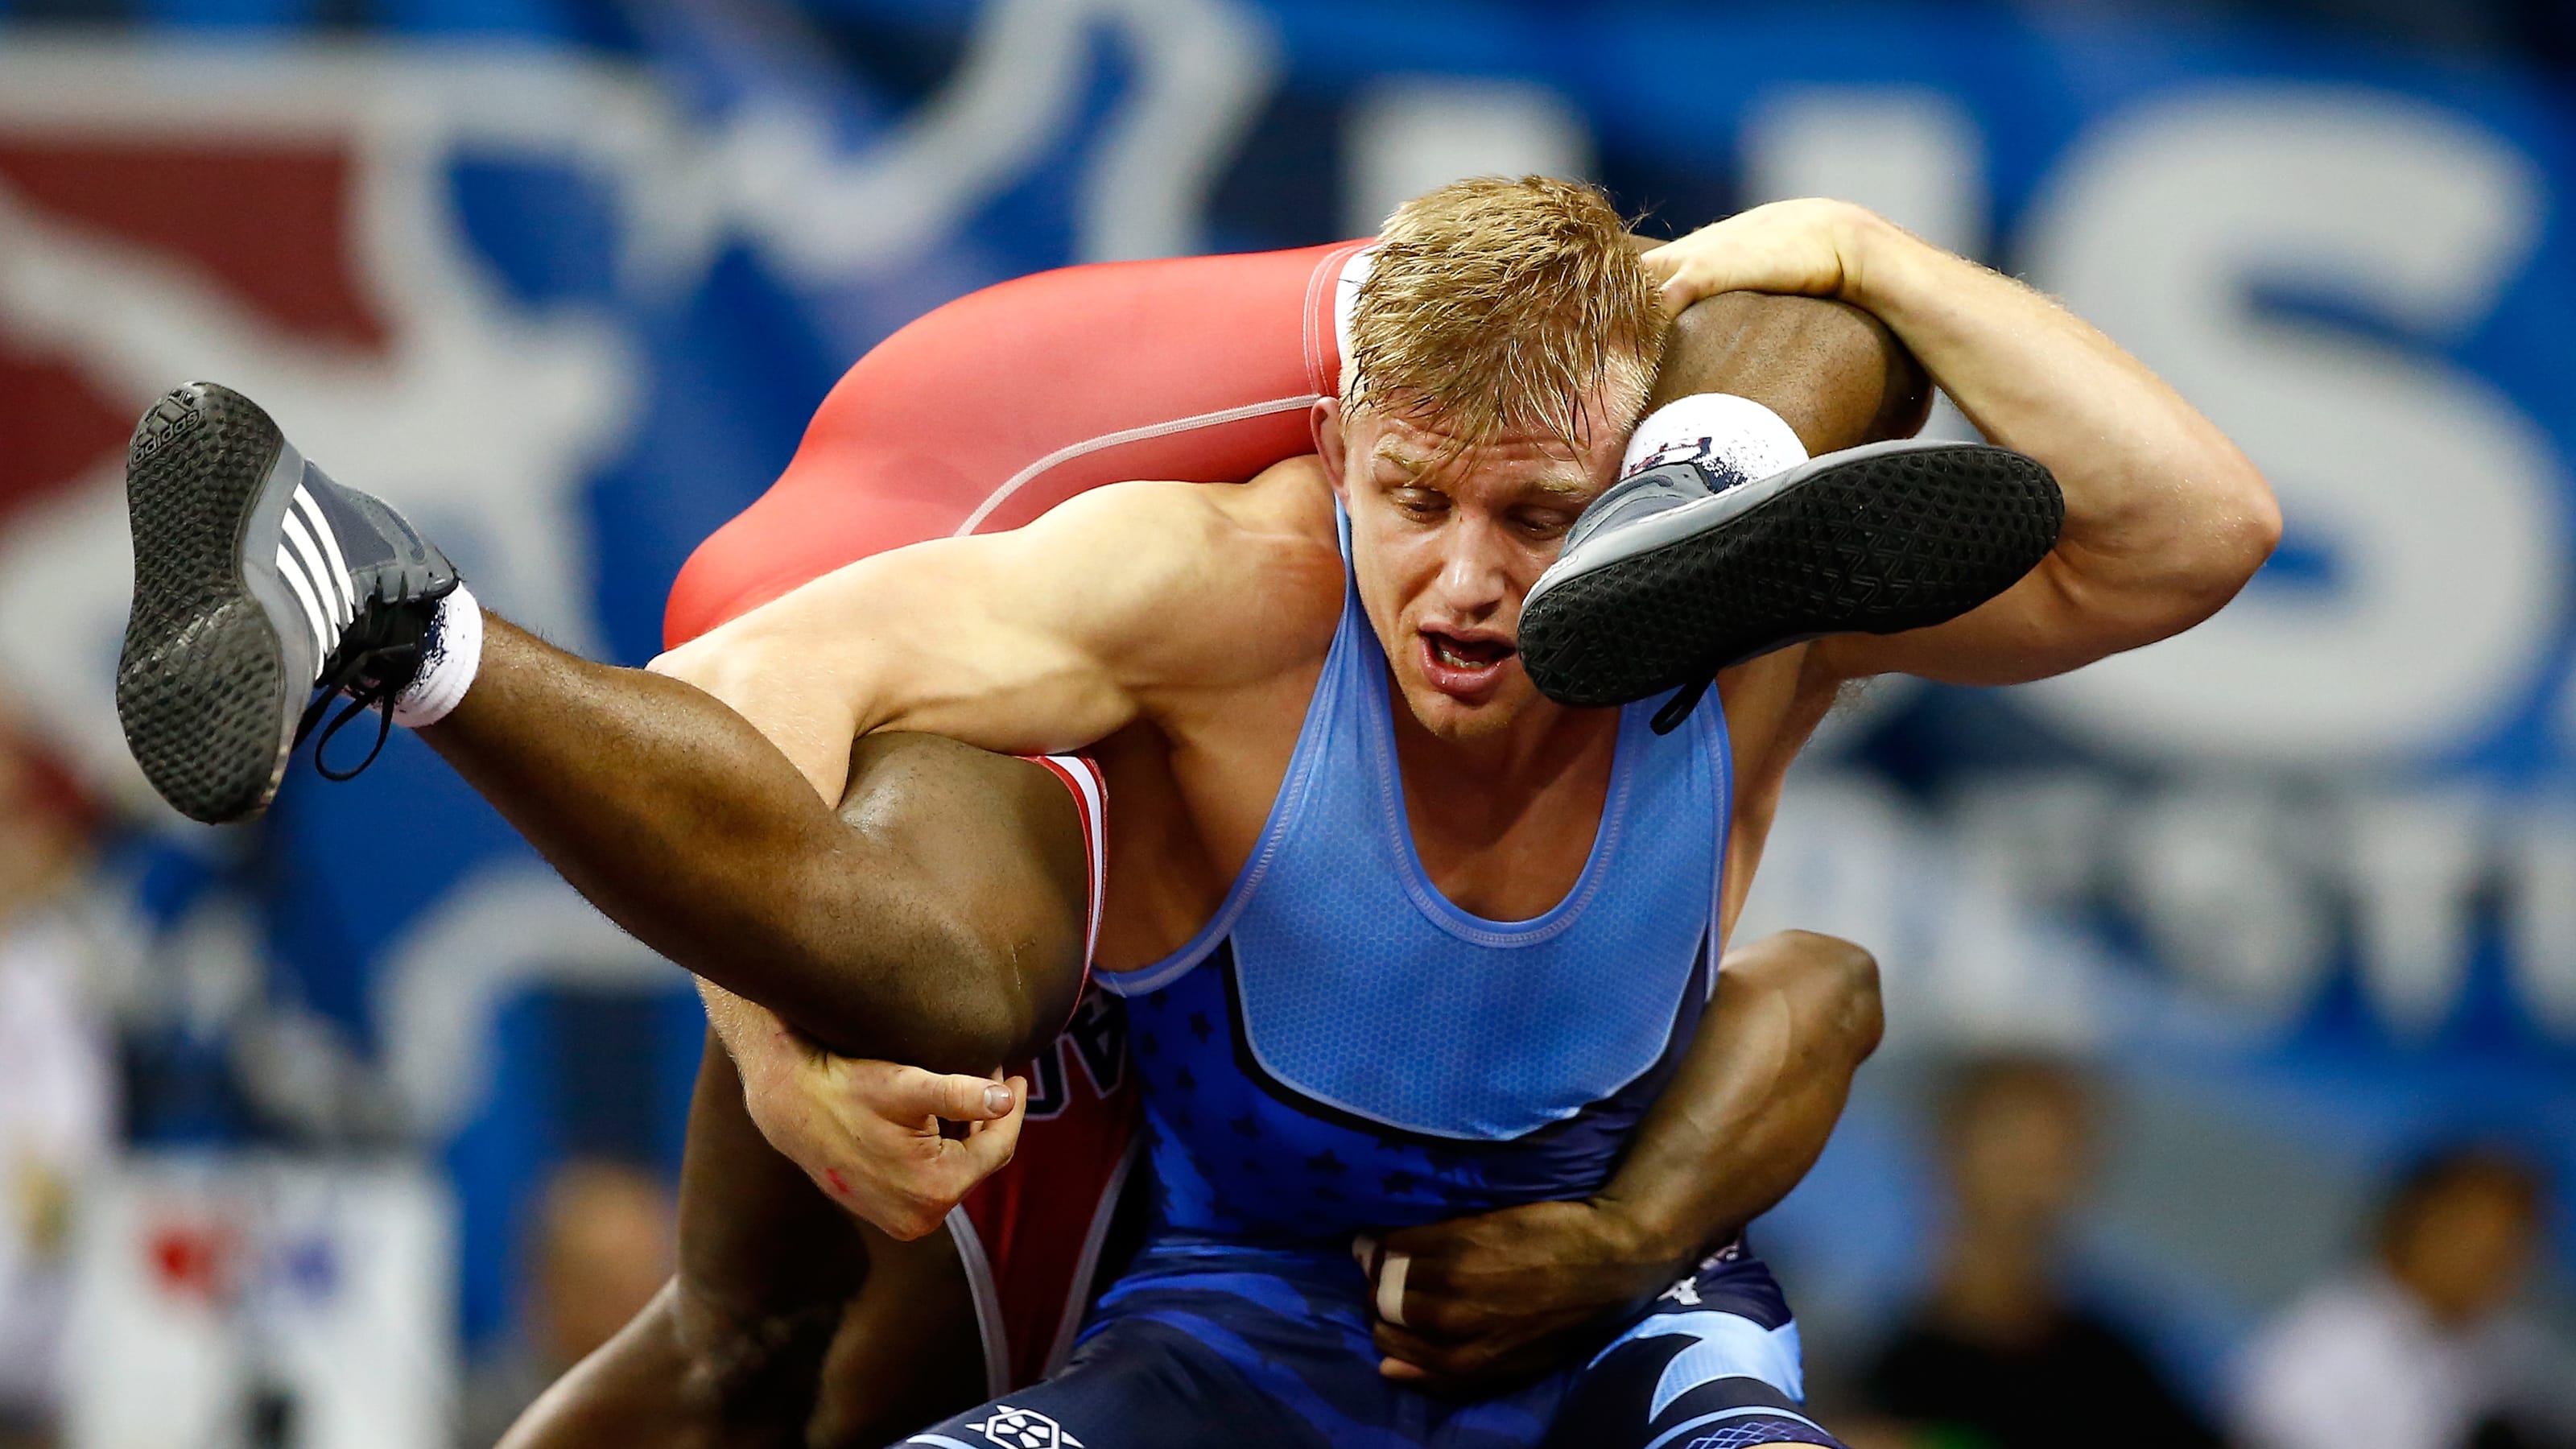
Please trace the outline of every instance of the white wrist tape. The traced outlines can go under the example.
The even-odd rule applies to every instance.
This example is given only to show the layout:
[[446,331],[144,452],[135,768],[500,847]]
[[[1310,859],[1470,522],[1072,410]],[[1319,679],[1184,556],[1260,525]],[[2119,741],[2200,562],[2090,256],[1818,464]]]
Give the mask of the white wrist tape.
[[1676,400],[1646,417],[1634,431],[1623,460],[1622,478],[1665,463],[1692,461],[1729,478],[1728,483],[1756,481],[1808,461],[1808,453],[1788,424],[1769,408],[1745,398],[1727,394],[1699,394]]
[[392,716],[394,723],[416,729],[438,722],[461,702],[478,671],[483,638],[483,614],[470,591],[462,583],[441,601],[423,644],[424,658],[412,681],[394,697]]
[[1409,1267],[1409,1254],[1389,1250],[1384,1256],[1375,1287],[1375,1302],[1380,1319],[1396,1326],[1406,1326],[1403,1310],[1405,1290]]

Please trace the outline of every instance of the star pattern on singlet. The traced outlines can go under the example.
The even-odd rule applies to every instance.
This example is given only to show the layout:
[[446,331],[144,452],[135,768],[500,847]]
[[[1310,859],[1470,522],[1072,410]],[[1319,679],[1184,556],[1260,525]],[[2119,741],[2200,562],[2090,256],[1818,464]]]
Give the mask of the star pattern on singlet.
[[1766,1415],[1734,1422],[1683,1442],[1681,1449],[1746,1449],[1756,1445],[1792,1443],[1840,1447],[1835,1440],[1808,1423],[1783,1416]]
[[1488,1176],[1493,1144],[1425,1136],[1334,1115],[1327,1105],[1301,1106],[1261,1074],[1236,1014],[1222,956],[1166,988],[1128,999],[1128,1038],[1146,1095],[1145,1129],[1154,1159],[1170,1172],[1164,1208],[1195,1231],[1323,1241],[1348,1233],[1356,1221],[1382,1230],[1488,1210],[1502,1193],[1525,1190],[1495,1183]]

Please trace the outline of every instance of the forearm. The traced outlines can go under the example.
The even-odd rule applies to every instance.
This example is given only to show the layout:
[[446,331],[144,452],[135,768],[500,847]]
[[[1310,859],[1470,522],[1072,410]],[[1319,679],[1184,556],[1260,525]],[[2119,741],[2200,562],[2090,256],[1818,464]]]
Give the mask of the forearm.
[[1857,207],[1842,217],[1843,297],[1882,319],[1988,438],[2045,462],[2059,481],[2066,508],[2059,555],[2080,560],[2087,583],[2117,585],[2157,597],[2183,626],[2223,604],[2267,553],[2279,527],[2277,509],[2258,472],[2227,437],[2178,393],[2094,327],[2028,286],[1929,245]]
[[1840,1116],[1855,1072],[1877,1044],[1882,1024],[1874,961],[1850,942],[1803,932],[1783,932],[1728,954],[1710,1012],[1678,1071],[1644,1121],[1626,1160],[1598,1197],[1633,1225],[1643,1258],[1679,1265],[1723,1242],[1784,1197],[1812,1167]]

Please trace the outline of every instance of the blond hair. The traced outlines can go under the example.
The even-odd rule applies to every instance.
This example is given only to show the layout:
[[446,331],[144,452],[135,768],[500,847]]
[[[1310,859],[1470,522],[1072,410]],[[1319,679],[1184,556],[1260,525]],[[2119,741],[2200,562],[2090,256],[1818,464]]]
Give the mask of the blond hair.
[[[1579,182],[1533,176],[1463,179],[1400,205],[1388,218],[1353,309],[1342,399],[1345,408],[1434,415],[1459,450],[1482,446],[1510,433],[1539,433],[1579,450],[1599,422],[1624,430],[1644,403],[1667,325],[1651,280],[1627,241],[1623,220],[1600,189]],[[1607,381],[1612,418],[1595,418],[1584,404]]]

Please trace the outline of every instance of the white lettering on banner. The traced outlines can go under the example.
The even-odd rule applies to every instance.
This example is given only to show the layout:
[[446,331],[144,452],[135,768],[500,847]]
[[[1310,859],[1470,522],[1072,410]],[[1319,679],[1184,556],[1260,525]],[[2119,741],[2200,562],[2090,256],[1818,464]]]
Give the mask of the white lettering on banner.
[[[2576,1041],[2576,797],[2529,798],[2460,786],[2342,793],[2259,772],[2223,770],[2151,787],[2123,786],[2097,773],[2070,771],[1986,776],[1953,791],[1938,809],[1916,808],[1876,777],[1832,770],[1795,776],[1736,941],[1793,924],[1867,942],[1881,961],[1891,1031],[2065,1042],[2187,1002],[2206,1025],[2273,1034],[2302,1021],[2349,951],[2364,1003],[2393,1038],[2419,1043],[2439,1038],[2460,1016],[2478,941],[2501,930],[2514,998],[2538,1033]],[[2095,926],[2126,922],[2187,993],[2178,996],[2114,965]]]
[[2153,103],[2102,124],[2071,148],[2034,204],[2020,250],[2035,282],[2060,294],[2209,412],[2272,477],[2295,541],[2329,551],[2332,580],[2312,592],[2258,587],[2211,622],[2181,637],[2025,691],[2031,701],[2100,740],[2155,753],[2298,762],[2351,753],[2406,757],[2453,743],[2526,697],[2557,630],[2567,583],[2564,478],[2548,440],[2494,386],[2445,362],[2262,310],[2254,294],[2265,285],[2346,299],[2437,345],[2477,325],[2530,256],[2542,218],[2543,192],[2534,164],[2508,143],[2452,113],[2388,94],[2272,85]]
[[2119,848],[2126,901],[2163,961],[2213,999],[2258,1024],[2284,1023],[2310,1005],[2330,963],[2334,940],[2329,901],[2296,866],[2295,843],[2303,837],[2288,802],[2261,780],[2214,779],[2154,798],[2130,813],[2135,821]]
[[1967,848],[1935,818],[1913,808],[1879,779],[1849,774],[1801,772],[1764,851],[1761,873],[1732,939],[1741,943],[1790,926],[1829,931],[1866,944],[1879,959],[1890,1030],[2080,1047],[2099,1034],[2101,1004],[2112,995],[2103,954],[2017,893],[2021,861],[2010,852]]
[[2358,796],[2345,803],[2347,848],[2361,985],[2382,1020],[2401,1035],[2419,1039],[2432,1034],[2446,1022],[2467,978],[2472,921],[2471,900],[2488,866],[2485,814],[2478,796],[2458,788]]
[[1741,140],[1746,195],[1755,202],[1824,195],[1866,206],[1935,245],[1969,256],[1985,255],[1990,200],[1984,170],[1985,138],[1961,99],[1946,91],[1919,87],[1806,85],[1768,90],[1748,113]]
[[2521,1001],[2534,1017],[2563,1038],[2576,1041],[2576,805],[2562,798],[2534,810],[2507,836],[2508,924],[2509,958]]

